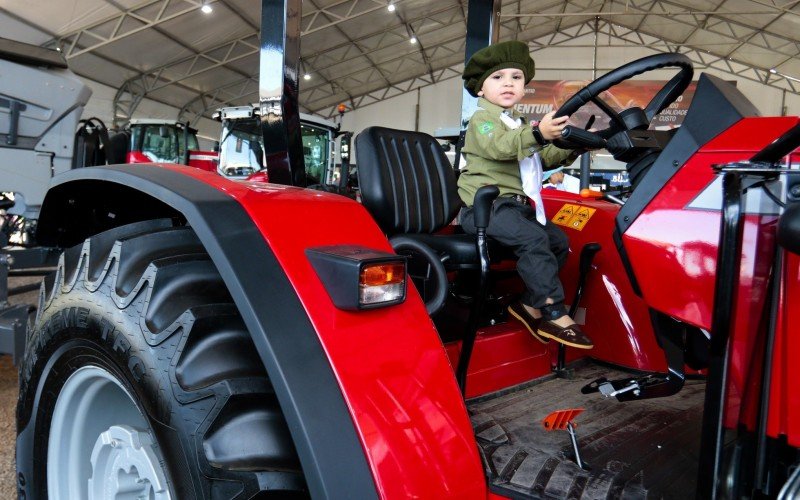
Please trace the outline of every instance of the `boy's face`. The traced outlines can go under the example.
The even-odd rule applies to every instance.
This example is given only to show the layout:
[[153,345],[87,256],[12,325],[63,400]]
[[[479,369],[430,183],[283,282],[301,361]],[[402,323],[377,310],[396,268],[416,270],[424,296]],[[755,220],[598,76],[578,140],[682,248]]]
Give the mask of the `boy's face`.
[[507,68],[493,72],[484,82],[478,95],[485,98],[490,102],[504,108],[509,108],[520,101],[524,95],[525,80],[523,71],[515,68]]

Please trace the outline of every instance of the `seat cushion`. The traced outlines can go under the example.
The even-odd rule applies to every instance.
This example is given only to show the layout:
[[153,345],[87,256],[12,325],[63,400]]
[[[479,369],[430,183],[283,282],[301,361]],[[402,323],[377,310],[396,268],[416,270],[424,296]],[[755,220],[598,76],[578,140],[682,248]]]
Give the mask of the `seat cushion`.
[[[447,259],[443,262],[447,270],[466,269],[479,269],[479,262],[475,236],[467,234],[449,234],[445,235],[415,234],[403,234],[403,237],[412,239],[428,246],[441,255],[446,255]],[[494,262],[510,259],[516,259],[513,250],[500,244],[494,240],[488,238],[490,260]]]

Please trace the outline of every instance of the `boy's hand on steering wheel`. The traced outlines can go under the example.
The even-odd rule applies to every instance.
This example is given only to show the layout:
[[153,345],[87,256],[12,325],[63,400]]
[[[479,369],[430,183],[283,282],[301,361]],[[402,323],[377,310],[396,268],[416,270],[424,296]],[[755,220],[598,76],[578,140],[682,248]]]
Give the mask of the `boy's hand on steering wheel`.
[[568,117],[564,116],[558,118],[554,118],[555,111],[552,111],[544,116],[538,125],[540,131],[544,139],[549,140],[559,139],[564,128],[567,125]]

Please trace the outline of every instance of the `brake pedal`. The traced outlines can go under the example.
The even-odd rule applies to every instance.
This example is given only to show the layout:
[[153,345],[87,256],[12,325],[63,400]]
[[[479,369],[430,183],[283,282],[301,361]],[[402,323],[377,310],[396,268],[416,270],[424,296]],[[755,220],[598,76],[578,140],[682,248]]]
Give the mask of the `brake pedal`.
[[581,469],[590,470],[588,464],[584,463],[581,458],[577,440],[577,436],[575,431],[576,425],[571,421],[585,410],[582,408],[558,410],[552,412],[543,419],[542,424],[546,431],[561,430],[566,430],[570,437],[575,457],[575,462]]

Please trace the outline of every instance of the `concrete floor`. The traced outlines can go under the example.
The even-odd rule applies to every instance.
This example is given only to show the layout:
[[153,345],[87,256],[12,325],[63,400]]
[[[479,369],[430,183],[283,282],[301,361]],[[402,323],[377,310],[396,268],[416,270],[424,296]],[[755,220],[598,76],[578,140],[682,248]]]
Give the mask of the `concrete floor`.
[[[15,474],[16,407],[18,396],[18,380],[17,367],[13,366],[11,355],[0,355],[0,499],[12,499],[17,497]],[[12,304],[36,304],[38,300],[38,290],[11,296],[8,301]],[[32,283],[40,282],[41,278],[20,277],[9,279],[9,288]]]

